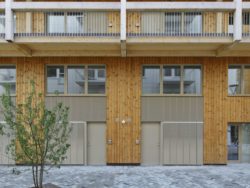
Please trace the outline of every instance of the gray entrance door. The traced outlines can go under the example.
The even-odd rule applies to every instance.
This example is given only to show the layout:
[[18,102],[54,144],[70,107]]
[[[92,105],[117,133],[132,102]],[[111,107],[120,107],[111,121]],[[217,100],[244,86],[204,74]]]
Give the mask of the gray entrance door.
[[162,157],[161,161],[163,165],[198,165],[203,163],[203,123],[191,122],[163,122],[161,125],[161,153]]

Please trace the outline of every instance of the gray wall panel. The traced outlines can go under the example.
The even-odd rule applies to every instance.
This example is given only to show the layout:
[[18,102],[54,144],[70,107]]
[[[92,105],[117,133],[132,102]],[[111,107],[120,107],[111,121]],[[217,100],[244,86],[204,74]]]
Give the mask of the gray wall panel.
[[142,120],[143,122],[176,121],[203,121],[203,97],[165,97],[144,96],[143,98],[142,96]]
[[46,105],[49,107],[53,107],[58,102],[63,102],[64,105],[69,106],[70,110],[69,116],[69,120],[74,121],[81,121],[100,122],[105,122],[106,120],[106,97],[94,97],[96,96],[90,97],[80,97],[76,96],[66,97],[60,96],[56,97],[52,96],[54,97],[46,97]]

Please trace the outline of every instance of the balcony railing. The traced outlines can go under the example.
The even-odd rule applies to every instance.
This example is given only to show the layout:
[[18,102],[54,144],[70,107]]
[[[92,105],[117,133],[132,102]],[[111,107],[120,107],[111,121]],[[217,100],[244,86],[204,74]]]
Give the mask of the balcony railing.
[[43,11],[27,12],[23,12],[19,11],[14,14],[15,21],[14,22],[14,36],[17,37],[42,36],[65,36],[94,37],[119,37],[120,33],[120,15],[118,11]]
[[243,12],[242,21],[242,27],[243,37],[250,37],[250,12]]
[[2,12],[0,12],[0,38],[4,38],[5,34],[5,14]]
[[130,37],[156,36],[181,36],[196,37],[200,36],[215,37],[224,37],[233,36],[233,19],[234,15],[233,12],[201,12],[197,11],[193,12],[181,11],[177,12],[153,11],[135,11],[127,13],[127,24],[128,25],[127,32],[127,36]]

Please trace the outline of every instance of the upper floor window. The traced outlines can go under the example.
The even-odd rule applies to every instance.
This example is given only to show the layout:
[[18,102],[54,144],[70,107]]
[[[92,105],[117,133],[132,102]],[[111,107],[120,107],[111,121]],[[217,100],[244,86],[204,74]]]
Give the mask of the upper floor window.
[[202,14],[199,12],[188,12],[184,13],[176,12],[168,12],[166,13],[165,14],[165,32],[169,34],[188,33],[202,33]]
[[230,65],[228,69],[228,94],[231,95],[239,95],[250,94],[250,66],[248,65]]
[[16,92],[16,70],[15,66],[1,66],[0,69],[0,94],[3,94],[5,91],[6,87],[10,89],[10,93],[13,94],[17,93]]
[[[57,94],[55,93],[63,94],[67,94],[71,95],[77,94],[81,95],[88,94],[105,94],[106,72],[105,66],[101,65],[95,65],[91,66],[83,65],[73,65],[69,66],[48,66],[47,69],[47,93],[50,94]],[[63,73],[65,72],[66,74]]]
[[0,33],[5,33],[5,15],[2,13],[0,13]]
[[83,31],[83,16],[84,16],[82,12],[66,12],[68,13],[62,12],[51,12],[47,13],[47,32],[50,33],[82,33]]
[[171,95],[179,95],[183,94],[190,95],[188,94],[195,95],[201,95],[202,86],[201,66],[197,65],[192,66],[190,65],[159,65],[149,66],[145,65],[143,67],[142,90],[143,94]]

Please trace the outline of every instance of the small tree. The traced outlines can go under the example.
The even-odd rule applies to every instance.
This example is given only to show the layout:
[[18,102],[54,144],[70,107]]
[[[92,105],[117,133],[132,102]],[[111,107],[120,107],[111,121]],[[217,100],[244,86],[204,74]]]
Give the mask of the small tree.
[[2,132],[10,137],[11,141],[7,148],[7,153],[18,163],[30,165],[32,168],[33,181],[35,188],[43,188],[43,178],[45,167],[45,165],[54,166],[59,166],[66,157],[67,150],[70,146],[68,143],[68,139],[71,131],[71,127],[69,127],[68,114],[69,109],[61,103],[57,103],[54,108],[50,109],[46,108],[43,95],[36,92],[34,80],[31,83],[31,92],[27,96],[24,103],[15,105],[12,101],[9,88],[7,91],[1,98],[5,123],[0,126],[0,131],[3,130],[1,127],[4,127],[4,130],[9,130],[10,133]]

